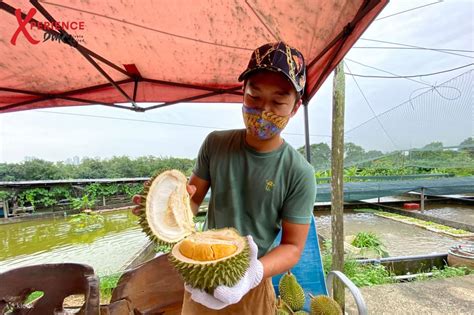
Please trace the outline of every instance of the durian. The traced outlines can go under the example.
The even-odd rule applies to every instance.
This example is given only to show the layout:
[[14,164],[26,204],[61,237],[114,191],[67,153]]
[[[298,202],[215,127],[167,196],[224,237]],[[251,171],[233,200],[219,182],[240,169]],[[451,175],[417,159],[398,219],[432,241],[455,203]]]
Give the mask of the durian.
[[173,245],[168,259],[182,277],[185,283],[193,287],[212,293],[215,288],[220,285],[234,286],[242,277],[249,266],[249,248],[246,238],[241,236],[236,229],[230,228],[200,232],[196,231],[189,196],[186,189],[187,179],[179,170],[170,170],[162,173],[156,177],[145,183],[142,204],[145,208],[139,221],[144,232],[156,243],[160,245]]
[[278,298],[276,306],[276,315],[289,315],[293,313],[290,307],[282,300],[281,296],[278,296]]
[[309,313],[303,310],[299,310],[301,311],[294,312],[293,315],[309,315]]
[[343,313],[341,308],[339,304],[333,299],[326,295],[322,295],[314,296],[310,295],[311,300],[310,305],[311,315],[342,315]]
[[289,271],[281,277],[279,284],[279,290],[282,298],[284,302],[286,302],[293,311],[301,310],[304,306],[305,302],[305,294],[303,288],[299,284],[295,276]]

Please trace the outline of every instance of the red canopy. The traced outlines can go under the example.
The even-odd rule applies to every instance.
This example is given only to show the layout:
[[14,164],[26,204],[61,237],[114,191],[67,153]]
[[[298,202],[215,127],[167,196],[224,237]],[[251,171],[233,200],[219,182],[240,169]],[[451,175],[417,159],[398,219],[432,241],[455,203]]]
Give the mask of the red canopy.
[[[244,70],[253,49],[267,42],[282,40],[299,49],[304,54],[308,67],[306,101],[312,97],[330,73],[389,0],[308,0],[292,1],[220,0],[178,1],[129,0],[78,1],[74,0],[42,1],[0,0],[0,112],[6,112],[51,107],[99,104],[142,111],[181,102],[241,102],[241,92],[237,77]],[[50,39],[62,37],[64,41]],[[136,102],[152,102],[137,105]]]

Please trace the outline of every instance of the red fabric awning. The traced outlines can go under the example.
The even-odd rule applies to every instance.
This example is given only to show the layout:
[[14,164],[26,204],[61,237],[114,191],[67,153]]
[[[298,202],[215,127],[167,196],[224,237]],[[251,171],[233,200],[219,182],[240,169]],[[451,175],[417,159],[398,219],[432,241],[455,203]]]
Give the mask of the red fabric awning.
[[[0,113],[40,108],[100,104],[143,111],[182,102],[241,102],[241,89],[236,77],[244,70],[253,49],[267,42],[282,40],[297,48],[304,54],[308,67],[306,101],[312,97],[330,73],[389,0],[327,0],[275,1],[235,0],[231,1],[203,0],[191,2],[185,0],[173,1],[129,0],[79,1],[75,0],[43,1],[0,0]],[[76,47],[57,41],[52,41],[51,36],[61,34],[45,23],[59,22],[78,43]],[[44,23],[39,28],[27,23]],[[133,102],[150,102],[138,106]],[[47,27],[49,40],[44,41]]]

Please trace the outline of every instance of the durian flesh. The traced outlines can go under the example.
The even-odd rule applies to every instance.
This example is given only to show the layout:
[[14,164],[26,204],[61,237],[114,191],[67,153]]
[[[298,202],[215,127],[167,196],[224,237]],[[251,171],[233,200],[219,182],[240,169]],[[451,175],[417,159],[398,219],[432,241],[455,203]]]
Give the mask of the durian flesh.
[[233,286],[240,280],[249,266],[249,250],[246,238],[241,236],[235,229],[231,228],[196,232],[188,193],[186,187],[187,183],[186,176],[177,170],[170,170],[162,173],[158,176],[145,184],[144,206],[145,210],[140,219],[140,223],[143,229],[153,241],[159,244],[170,244],[174,245],[169,256],[170,261],[183,278],[184,282],[193,287],[212,292],[219,285]]
[[242,278],[249,266],[249,250],[247,240],[243,237],[234,229],[230,228],[226,229],[212,230],[202,232],[196,232],[174,246],[169,257],[171,262],[183,278],[184,282],[193,287],[212,293],[215,288],[220,285],[233,286]]

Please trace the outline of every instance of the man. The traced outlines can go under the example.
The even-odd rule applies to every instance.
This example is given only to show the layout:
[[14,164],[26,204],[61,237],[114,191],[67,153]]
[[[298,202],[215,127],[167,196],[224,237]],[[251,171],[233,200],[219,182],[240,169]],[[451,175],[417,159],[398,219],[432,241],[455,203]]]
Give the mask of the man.
[[[316,188],[313,168],[300,154],[282,139],[281,132],[300,107],[306,79],[306,70],[302,53],[284,43],[278,42],[261,46],[253,52],[247,68],[239,77],[239,81],[244,81],[243,90],[244,94],[242,111],[246,129],[238,130],[216,131],[209,134],[201,147],[193,173],[189,180],[188,190],[193,210],[196,213],[210,187],[211,194],[205,228],[235,227],[242,235],[247,235],[251,250],[251,261],[249,269],[237,285],[233,287],[219,286],[212,295],[186,286],[182,314],[275,314],[275,295],[271,282],[271,277],[291,269],[299,260],[305,244],[316,193]],[[281,228],[282,234],[281,244],[274,248],[270,247]]]

